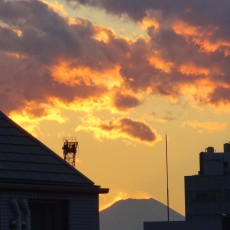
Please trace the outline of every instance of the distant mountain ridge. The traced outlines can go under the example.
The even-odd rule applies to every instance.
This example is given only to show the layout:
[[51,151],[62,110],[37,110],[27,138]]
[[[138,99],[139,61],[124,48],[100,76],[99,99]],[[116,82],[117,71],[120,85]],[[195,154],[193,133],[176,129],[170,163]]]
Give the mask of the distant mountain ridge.
[[[100,230],[143,230],[143,222],[148,221],[167,221],[167,207],[163,204],[158,201],[151,198],[152,199],[133,199],[121,200],[115,203],[108,208],[100,212]],[[170,209],[170,220],[184,220],[183,216],[174,210]]]

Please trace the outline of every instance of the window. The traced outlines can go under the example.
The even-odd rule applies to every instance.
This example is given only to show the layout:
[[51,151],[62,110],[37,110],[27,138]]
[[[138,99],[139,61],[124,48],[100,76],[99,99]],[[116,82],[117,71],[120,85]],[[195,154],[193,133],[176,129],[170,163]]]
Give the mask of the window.
[[[192,191],[186,192],[186,202],[189,203],[199,203],[206,202],[210,203],[219,202],[223,202],[227,199],[224,197],[226,197],[222,190],[209,190],[205,191]],[[230,196],[230,193],[229,194]]]
[[59,230],[68,229],[68,223],[67,219],[68,215],[67,205],[67,201],[53,200],[30,200],[29,203],[30,208],[31,212],[31,229],[34,230]]

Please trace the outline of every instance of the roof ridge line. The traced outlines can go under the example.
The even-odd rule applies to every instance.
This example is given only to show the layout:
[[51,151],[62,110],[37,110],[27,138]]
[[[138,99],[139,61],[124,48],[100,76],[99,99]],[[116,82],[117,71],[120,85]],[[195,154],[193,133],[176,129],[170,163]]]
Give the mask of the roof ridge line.
[[36,144],[36,142],[43,148],[49,151],[53,156],[59,160],[60,160],[72,171],[77,175],[83,178],[89,182],[90,183],[94,185],[94,182],[87,177],[78,170],[72,166],[52,150],[44,144],[31,134],[27,131],[21,126],[15,122],[5,114],[1,111],[0,112],[0,118],[1,118],[8,123],[12,125],[21,132],[25,133],[27,137],[28,137],[34,141]]

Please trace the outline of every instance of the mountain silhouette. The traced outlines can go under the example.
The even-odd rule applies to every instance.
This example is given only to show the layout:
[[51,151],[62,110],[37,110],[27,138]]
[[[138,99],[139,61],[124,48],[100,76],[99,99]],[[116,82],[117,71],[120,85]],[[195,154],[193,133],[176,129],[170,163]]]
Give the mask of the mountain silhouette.
[[[152,199],[128,199],[126,200],[121,200],[115,203],[111,206],[107,208],[100,212],[100,230],[143,230],[143,222],[148,221],[167,221],[167,207],[163,204],[156,200]],[[170,220],[184,220],[184,217],[182,215],[171,209],[170,210]]]

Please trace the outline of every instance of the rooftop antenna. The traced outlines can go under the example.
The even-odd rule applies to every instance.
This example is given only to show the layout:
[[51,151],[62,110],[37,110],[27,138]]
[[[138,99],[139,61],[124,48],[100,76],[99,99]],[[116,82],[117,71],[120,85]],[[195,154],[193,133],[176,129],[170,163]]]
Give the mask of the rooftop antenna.
[[166,178],[167,194],[167,219],[168,223],[170,220],[170,216],[169,211],[170,211],[169,204],[169,183],[168,168],[168,150],[167,137],[167,133],[165,137],[166,143]]
[[75,167],[75,161],[78,145],[77,139],[74,137],[64,137],[63,140],[63,148],[62,146],[63,152],[64,160],[74,167]]

